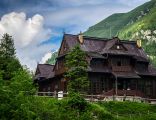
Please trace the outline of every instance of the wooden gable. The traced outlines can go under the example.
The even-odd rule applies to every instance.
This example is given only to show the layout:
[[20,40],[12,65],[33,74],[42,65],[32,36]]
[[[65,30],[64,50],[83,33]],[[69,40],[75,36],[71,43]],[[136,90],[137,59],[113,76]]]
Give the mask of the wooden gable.
[[59,50],[58,56],[63,55],[65,55],[69,49],[68,45],[65,39],[63,38],[60,49]]

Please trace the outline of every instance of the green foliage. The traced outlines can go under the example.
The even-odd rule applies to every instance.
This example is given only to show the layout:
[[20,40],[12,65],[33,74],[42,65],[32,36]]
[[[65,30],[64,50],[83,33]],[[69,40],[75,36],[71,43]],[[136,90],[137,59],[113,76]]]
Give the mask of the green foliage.
[[51,58],[49,58],[46,62],[47,64],[51,64],[54,65],[56,61],[57,55],[58,57],[58,52],[54,52],[53,54],[52,52]]
[[15,51],[14,42],[11,36],[9,36],[6,32],[6,35],[5,33],[0,41],[0,69],[2,72],[2,76],[4,80],[9,80],[13,77],[13,73],[17,71],[22,68],[20,64],[20,63],[16,57]]
[[11,36],[8,36],[10,35],[6,33],[6,34],[3,35],[1,40],[0,41],[0,57],[4,57],[5,58],[9,57],[10,59],[10,57],[14,58],[15,57],[15,53],[14,42]]
[[156,111],[155,107],[156,107],[154,104],[153,106],[148,104],[143,103],[131,102],[126,101],[124,102],[99,102],[98,104],[102,107],[103,107],[108,111],[114,116],[120,120],[135,120],[133,119],[138,120],[156,120],[156,118],[154,118],[156,113]]
[[78,66],[82,66],[83,68],[87,68],[87,64],[88,66],[86,59],[86,53],[83,51],[81,49],[79,45],[77,45],[67,54],[66,59],[66,65],[69,69],[74,68],[76,68]]
[[[155,49],[156,47],[156,42],[155,42],[151,40],[149,40],[146,38],[142,39],[144,38],[142,37],[146,35],[141,35],[140,31],[145,30],[143,31],[148,30],[154,31],[155,29],[156,31],[156,25],[154,24],[156,21],[156,8],[154,7],[155,8],[151,8],[150,13],[145,16],[141,19],[137,21],[132,24],[125,27],[121,30],[120,29],[119,37],[123,39],[135,39],[139,38],[143,40],[142,41],[143,45],[142,46],[145,50],[145,51],[150,57],[152,63],[156,68],[156,53],[155,55],[156,51]],[[139,35],[137,37],[133,38],[132,38],[138,31]],[[153,33],[149,36],[153,35],[152,36],[156,37],[156,35],[154,35]]]
[[133,34],[140,31],[141,30],[156,30],[156,25],[154,23],[156,22],[155,17],[156,19],[156,9],[154,6],[153,8],[149,8],[151,9],[150,12],[151,13],[149,13],[140,19],[136,21],[132,24],[128,25],[121,29],[119,33],[119,37],[124,38],[131,39]]
[[12,89],[13,94],[20,94],[20,92],[23,92],[23,94],[28,95],[34,94],[35,90],[36,91],[33,84],[32,76],[28,69],[26,68],[22,68],[24,69],[21,69],[15,73],[14,72],[14,77],[12,78],[10,83],[9,85],[10,89]]
[[[32,82],[32,78],[30,73],[29,73],[27,69],[22,69],[18,71],[17,71],[10,81],[5,81],[2,79],[0,79],[0,103],[1,101],[0,112],[1,110],[0,115],[1,117],[7,119],[11,119],[13,118],[17,120],[20,120],[23,114],[22,111],[23,107],[28,103],[26,102],[32,102],[28,100],[29,98],[33,93],[34,96],[35,89]],[[26,112],[30,112],[28,111],[23,111]],[[24,109],[26,109],[25,107]]]
[[99,119],[97,120],[115,120],[115,118],[104,108],[106,107],[101,107],[100,105],[92,103],[91,106],[92,111],[94,116],[95,116]]
[[67,72],[65,76],[69,81],[68,82],[68,90],[69,94],[75,92],[73,93],[77,93],[82,92],[88,88],[89,84],[88,76],[87,72],[87,68],[88,64],[86,60],[86,56],[85,52],[83,52],[80,48],[80,46],[76,45],[78,46],[76,46],[69,52],[65,58],[66,62],[65,63],[68,71]]
[[87,102],[82,96],[79,95],[81,94],[73,93],[68,99],[68,104],[72,109],[76,109],[80,111],[78,112],[82,112],[85,111],[89,104]]

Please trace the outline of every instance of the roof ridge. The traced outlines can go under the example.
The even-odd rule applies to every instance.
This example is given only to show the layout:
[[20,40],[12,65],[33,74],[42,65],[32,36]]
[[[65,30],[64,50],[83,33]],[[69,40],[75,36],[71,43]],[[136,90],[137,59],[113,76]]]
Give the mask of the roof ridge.
[[[107,38],[97,37],[89,36],[85,36],[84,34],[83,38],[86,39],[84,38],[88,39],[97,40],[106,41],[115,40],[113,39],[117,37]],[[126,40],[122,40],[119,38],[117,38],[121,41],[119,42],[130,43],[136,43],[136,41],[132,40],[134,41]],[[64,33],[64,35],[68,35],[78,37],[78,34],[75,35],[75,34]]]
[[47,65],[54,66],[54,65],[46,63],[42,64],[37,64],[40,65]]
[[75,36],[79,36],[77,35],[66,33],[64,33],[64,37],[66,35]]

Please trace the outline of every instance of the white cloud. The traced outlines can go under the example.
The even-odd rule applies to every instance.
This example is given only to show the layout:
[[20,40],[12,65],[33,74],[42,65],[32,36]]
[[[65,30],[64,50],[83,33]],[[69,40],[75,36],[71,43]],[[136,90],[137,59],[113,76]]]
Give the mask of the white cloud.
[[[85,6],[75,7],[63,8],[56,11],[48,12],[44,15],[46,19],[45,18],[46,23],[48,26],[57,27],[64,27],[66,32],[74,33],[74,34],[78,32],[82,31],[82,32],[88,29],[88,27],[89,27],[97,23],[114,13],[117,13],[126,12],[130,10],[131,10],[131,8],[126,6],[116,6],[114,5],[110,6],[106,4],[107,5],[104,4],[100,5],[95,5]],[[71,32],[69,30],[70,28]],[[54,22],[51,22],[52,21]]]
[[70,33],[75,33],[80,31],[84,31],[89,27],[101,21],[112,14],[117,13],[123,13],[127,12],[144,3],[150,0],[90,0],[86,1],[82,0],[48,0],[54,2],[56,5],[56,9],[47,8],[48,10],[43,14],[45,17],[46,23],[48,26],[65,28],[65,31],[69,32],[68,28],[69,30],[71,27],[71,31],[76,31]]
[[10,33],[8,34],[12,35],[15,40],[15,43],[17,47],[24,47],[30,45],[28,44],[36,43],[40,43],[46,39],[48,39],[50,37],[50,33],[51,33],[50,29],[46,29],[43,27],[43,23],[44,19],[42,16],[37,14],[35,15],[31,18],[26,19],[26,14],[22,12],[21,13],[17,13],[13,12],[2,16],[0,23],[0,36],[1,36],[5,33]]
[[42,64],[46,63],[46,62],[50,57],[51,59],[52,54],[53,53],[49,52],[47,53],[42,57],[41,62]]
[[40,15],[37,14],[35,15],[31,18],[26,19],[26,14],[22,12],[23,13],[19,13],[13,12],[2,16],[0,23],[0,37],[5,33],[6,33],[10,34],[13,38],[14,40],[17,53],[17,56],[20,60],[23,65],[27,65],[31,70],[34,70],[36,66],[37,61],[40,61],[43,55],[47,53],[47,51],[51,51],[53,49],[57,49],[57,46],[51,43],[49,44],[42,44],[40,43],[44,42],[50,38],[52,33],[51,34],[51,30],[44,27],[44,18]]
[[149,0],[118,0],[117,2],[121,3],[122,4],[134,7],[138,6],[146,2],[151,1]]

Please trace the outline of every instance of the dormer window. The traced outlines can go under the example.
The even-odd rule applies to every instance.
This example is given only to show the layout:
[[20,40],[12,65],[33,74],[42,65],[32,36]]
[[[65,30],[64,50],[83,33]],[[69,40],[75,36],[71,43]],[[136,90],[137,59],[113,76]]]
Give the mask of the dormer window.
[[112,50],[118,50],[127,51],[127,50],[124,46],[123,44],[117,43],[110,48]]
[[120,47],[121,46],[117,45],[117,49],[120,49]]

